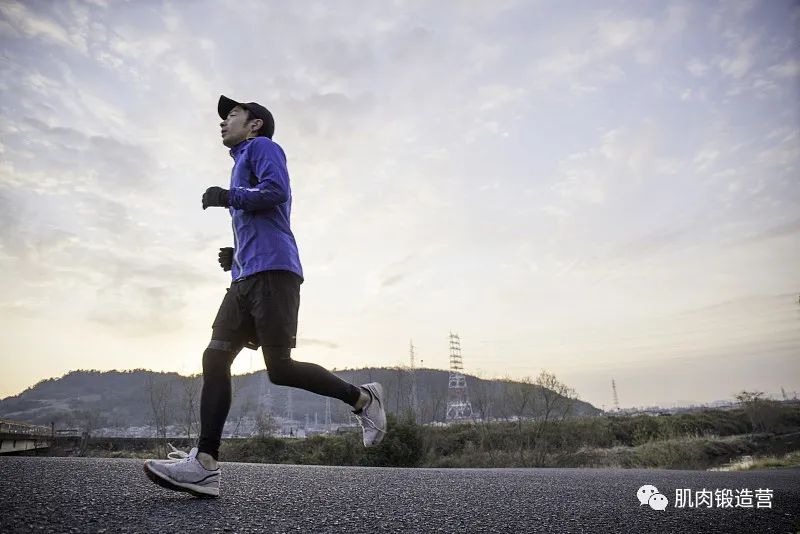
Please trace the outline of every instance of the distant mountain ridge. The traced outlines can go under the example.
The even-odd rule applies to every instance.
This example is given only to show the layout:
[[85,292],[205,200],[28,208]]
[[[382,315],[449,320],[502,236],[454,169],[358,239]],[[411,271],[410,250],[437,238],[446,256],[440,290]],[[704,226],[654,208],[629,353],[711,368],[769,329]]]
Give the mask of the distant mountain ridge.
[[[153,425],[156,403],[161,407],[168,424],[197,421],[199,417],[199,403],[202,380],[200,376],[187,377],[176,374],[137,369],[128,371],[73,371],[59,378],[46,379],[16,395],[0,400],[0,418],[49,425],[53,423],[56,428],[76,428],[89,430],[106,427],[132,427]],[[234,394],[229,420],[245,417],[254,418],[260,414],[270,414],[275,418],[320,422],[325,420],[326,398],[302,390],[274,385],[269,382],[266,371],[232,377]],[[488,380],[466,375],[467,389],[476,417],[508,419],[521,415],[527,417],[538,415],[542,408],[536,397],[545,398],[538,387],[504,380]],[[377,381],[385,385],[387,410],[398,415],[411,408],[412,373],[408,368],[365,368],[334,372],[343,379],[356,384]],[[417,387],[417,420],[423,423],[445,420],[449,373],[443,370],[418,368],[415,372]],[[350,417],[350,406],[331,398],[330,407],[332,423],[346,423]],[[602,412],[587,402],[576,400],[571,403],[573,415],[593,415]],[[513,400],[526,389],[535,392],[528,407]]]

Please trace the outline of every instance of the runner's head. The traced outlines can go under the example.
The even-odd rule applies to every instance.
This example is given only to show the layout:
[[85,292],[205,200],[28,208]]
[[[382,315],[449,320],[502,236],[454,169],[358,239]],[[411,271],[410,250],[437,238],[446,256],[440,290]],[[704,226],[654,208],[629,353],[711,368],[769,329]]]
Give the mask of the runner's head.
[[261,136],[272,138],[275,129],[274,120],[271,113],[263,106],[254,102],[246,103],[240,103],[221,95],[218,104],[218,113],[223,120],[220,124],[224,146],[232,147],[249,138]]

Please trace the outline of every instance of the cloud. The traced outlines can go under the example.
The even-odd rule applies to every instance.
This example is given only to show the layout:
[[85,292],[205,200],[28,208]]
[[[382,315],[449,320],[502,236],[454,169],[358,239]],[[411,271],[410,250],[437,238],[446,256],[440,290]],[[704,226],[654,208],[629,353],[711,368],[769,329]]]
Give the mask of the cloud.
[[378,133],[369,131],[357,132],[357,125],[362,123],[371,111],[373,103],[369,97],[356,98],[340,93],[315,93],[301,99],[291,99],[277,103],[283,110],[284,116],[291,117],[291,121],[280,125],[276,118],[276,133],[279,126],[293,130],[301,137],[313,136],[315,138],[330,140],[321,147],[324,151],[317,157],[334,157],[341,149],[342,140],[339,134],[343,132],[349,132],[359,136],[368,136]]
[[688,236],[692,234],[690,228],[670,227],[665,227],[650,233],[640,236],[611,248],[609,257],[613,259],[635,260],[639,260],[650,257],[671,249],[682,242]]
[[719,60],[719,68],[722,73],[736,79],[740,79],[746,75],[754,65],[754,58],[753,49],[758,43],[758,39],[754,36],[750,36],[744,40],[737,42],[735,54],[732,56],[724,57]]
[[381,280],[380,284],[382,288],[386,288],[395,285],[406,277],[406,273],[399,273],[394,275],[387,277]]
[[564,162],[561,178],[551,186],[553,191],[568,201],[576,201],[591,204],[602,204],[606,198],[606,186],[605,177],[586,164],[587,159],[592,156],[588,154],[575,154]]
[[[661,57],[669,51],[687,28],[695,9],[690,4],[672,4],[664,8],[663,12],[636,17],[611,11],[598,10],[591,18],[577,18],[568,32],[559,33],[535,62],[532,81],[536,86],[558,87],[566,80],[573,92],[579,95],[591,94],[605,87],[629,78],[631,72],[635,71],[631,62],[642,65],[656,65]],[[562,34],[570,37],[562,44],[558,39]]]
[[317,346],[325,348],[334,350],[339,348],[340,346],[336,343],[328,341],[310,338],[300,337],[298,340],[298,344],[304,347],[309,346]]
[[[123,142],[109,136],[89,135],[72,128],[52,127],[36,119],[26,118],[3,131],[3,137],[12,156],[9,167],[0,172],[0,182],[6,187],[0,203],[3,207],[0,240],[5,253],[4,264],[9,272],[36,281],[34,289],[11,285],[6,288],[2,306],[16,306],[25,293],[38,313],[47,315],[58,308],[39,296],[47,295],[56,302],[69,302],[74,314],[84,314],[88,320],[110,327],[115,326],[134,336],[180,328],[179,311],[186,305],[189,292],[213,281],[195,266],[192,257],[182,257],[176,247],[165,247],[164,231],[147,219],[159,202],[154,179],[157,169],[153,156],[143,147]],[[19,158],[22,148],[31,152],[32,158]]]
[[771,227],[752,231],[742,239],[737,239],[736,243],[751,242],[756,242],[787,237],[800,235],[800,219],[794,219]]
[[52,44],[68,46],[84,54],[88,52],[85,40],[81,34],[71,33],[67,29],[50,18],[34,12],[19,2],[12,1],[0,3],[0,13],[13,28],[28,37],[40,38]]
[[719,158],[720,154],[718,150],[711,148],[701,149],[694,157],[693,160],[698,171],[702,172],[710,169]]
[[796,81],[799,76],[800,78],[800,61],[794,59],[790,59],[773,65],[768,68],[768,72],[773,75],[780,78],[787,78]]
[[695,77],[701,77],[705,75],[709,70],[709,66],[702,61],[696,58],[692,58],[686,65],[687,70]]
[[619,129],[608,130],[602,134],[599,144],[583,151],[574,153],[563,159],[559,164],[559,170],[556,181],[551,185],[551,190],[567,201],[599,205],[605,203],[614,190],[624,189],[627,184],[635,183],[643,178],[639,173],[647,167],[654,155],[653,141],[649,138],[648,131],[652,127],[644,125],[638,135]]
[[113,199],[121,192],[134,192],[147,194],[156,167],[154,157],[141,146],[122,142],[112,137],[87,134],[73,128],[50,126],[37,119],[25,117],[13,126],[13,133],[7,129],[3,132],[9,151],[16,152],[18,148],[35,153],[35,159],[28,161],[15,160],[15,175],[3,174],[0,178],[8,183],[30,188],[39,187],[34,179],[25,179],[26,171],[35,171],[38,175],[47,174],[58,177],[59,193],[93,190],[95,194]]

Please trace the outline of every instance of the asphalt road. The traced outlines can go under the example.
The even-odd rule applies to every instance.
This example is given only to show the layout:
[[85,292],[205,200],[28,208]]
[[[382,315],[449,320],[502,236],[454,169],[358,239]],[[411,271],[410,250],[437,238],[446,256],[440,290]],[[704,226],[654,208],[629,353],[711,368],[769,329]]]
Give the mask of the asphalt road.
[[[584,532],[656,533],[660,532],[781,533],[800,531],[800,469],[741,472],[716,472],[643,470],[539,469],[412,469],[298,466],[224,463],[220,498],[200,499],[159,488],[144,476],[141,460],[76,458],[0,457],[0,532],[74,532],[78,533],[183,532]],[[676,489],[711,490],[772,489],[771,508],[696,508],[675,508]],[[637,489],[646,484],[654,485],[670,502],[664,511],[639,504]]]

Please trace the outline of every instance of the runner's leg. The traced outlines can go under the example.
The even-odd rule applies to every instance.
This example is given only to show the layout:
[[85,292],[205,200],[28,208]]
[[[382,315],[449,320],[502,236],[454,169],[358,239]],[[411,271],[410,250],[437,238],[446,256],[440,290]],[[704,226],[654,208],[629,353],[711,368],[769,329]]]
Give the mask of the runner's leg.
[[360,388],[343,380],[321,366],[312,363],[295,361],[291,357],[291,347],[263,347],[263,352],[269,378],[271,382],[275,384],[303,389],[324,396],[335,398],[354,406],[361,396]]
[[224,424],[229,412],[232,398],[230,368],[232,363],[248,339],[254,335],[252,322],[246,310],[242,310],[239,284],[234,282],[227,290],[212,326],[211,340],[203,355],[203,384],[200,403],[201,429],[198,445],[198,452],[210,455],[214,460],[218,460],[218,453]]
[[353,406],[368,393],[362,393],[361,388],[346,382],[322,367],[312,363],[291,360],[291,350],[296,344],[297,325],[302,279],[294,273],[280,270],[259,273],[253,284],[247,288],[247,300],[257,336],[262,349],[269,377],[274,384],[294,387],[341,400]]
[[201,395],[200,409],[201,429],[198,447],[199,452],[206,453],[217,460],[224,424],[230,409],[232,397],[231,377],[230,372],[231,365],[244,343],[236,340],[232,331],[221,331],[215,329],[208,347],[203,354],[203,385]]

